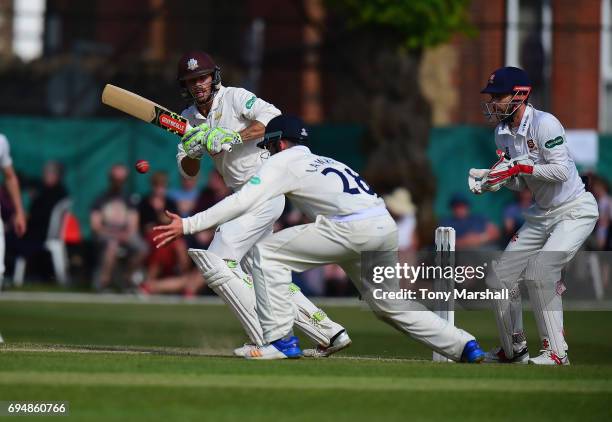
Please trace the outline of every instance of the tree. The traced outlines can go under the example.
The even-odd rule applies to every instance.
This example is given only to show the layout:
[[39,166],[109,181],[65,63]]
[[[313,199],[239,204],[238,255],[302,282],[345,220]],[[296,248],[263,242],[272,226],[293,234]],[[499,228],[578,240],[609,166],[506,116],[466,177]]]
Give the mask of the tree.
[[419,69],[424,49],[446,42],[457,32],[472,33],[467,17],[468,0],[328,0],[332,18],[328,30],[329,47],[326,51],[327,62],[335,68],[336,102],[331,116],[335,119],[361,122],[367,126],[366,149],[368,153],[368,161],[364,175],[378,192],[385,193],[398,186],[407,186],[419,207],[419,227],[421,238],[430,238],[434,225],[433,202],[435,195],[435,183],[426,154],[431,124],[431,109],[419,89]]

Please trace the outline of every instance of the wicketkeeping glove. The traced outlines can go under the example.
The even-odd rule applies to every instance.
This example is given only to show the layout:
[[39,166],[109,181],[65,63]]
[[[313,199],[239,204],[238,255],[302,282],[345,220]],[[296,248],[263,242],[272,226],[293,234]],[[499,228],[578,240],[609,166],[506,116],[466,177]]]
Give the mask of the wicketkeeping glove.
[[523,175],[531,175],[533,172],[533,167],[534,163],[525,156],[518,157],[511,161],[500,149],[497,152],[500,159],[492,168],[487,177],[486,184],[493,185],[508,181],[511,177]]
[[489,169],[477,169],[473,168],[469,170],[468,183],[470,191],[475,194],[482,194],[486,190],[487,186],[483,186],[484,181],[485,182],[488,175],[490,171]]
[[208,125],[205,123],[191,129],[183,135],[182,140],[183,149],[189,158],[196,159],[201,159],[206,151],[206,138],[211,129]]
[[490,169],[470,169],[468,180],[470,191],[476,194],[481,194],[486,191],[494,192],[498,190],[510,180],[512,176],[532,174],[533,170],[533,162],[526,157],[528,156],[522,156],[512,160],[501,150],[497,150],[498,160]]

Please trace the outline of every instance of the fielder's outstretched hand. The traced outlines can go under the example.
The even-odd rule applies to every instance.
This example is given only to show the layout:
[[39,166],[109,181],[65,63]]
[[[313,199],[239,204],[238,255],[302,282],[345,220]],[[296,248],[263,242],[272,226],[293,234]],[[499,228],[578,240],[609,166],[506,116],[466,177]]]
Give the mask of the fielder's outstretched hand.
[[156,248],[160,248],[168,244],[178,238],[183,236],[183,231],[182,218],[178,215],[170,212],[166,210],[165,212],[166,216],[170,219],[170,223],[166,225],[157,226],[152,229],[158,233],[153,238]]

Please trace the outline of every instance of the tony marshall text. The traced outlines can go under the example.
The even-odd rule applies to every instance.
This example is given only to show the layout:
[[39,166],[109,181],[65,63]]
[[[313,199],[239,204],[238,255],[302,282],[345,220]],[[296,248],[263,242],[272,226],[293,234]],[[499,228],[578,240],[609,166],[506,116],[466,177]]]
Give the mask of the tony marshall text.
[[438,300],[449,301],[452,295],[455,300],[508,300],[509,296],[508,289],[493,290],[487,289],[483,291],[472,291],[453,289],[453,292],[443,292],[431,291],[427,289],[410,290],[406,289],[401,289],[397,291],[385,291],[382,289],[376,289],[372,291],[374,299],[381,300]]

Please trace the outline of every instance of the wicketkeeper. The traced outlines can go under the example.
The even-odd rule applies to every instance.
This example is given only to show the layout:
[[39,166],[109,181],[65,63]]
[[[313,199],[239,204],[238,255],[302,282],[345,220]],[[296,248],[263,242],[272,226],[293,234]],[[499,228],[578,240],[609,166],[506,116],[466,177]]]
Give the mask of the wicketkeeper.
[[[469,176],[470,189],[476,194],[498,191],[502,186],[518,191],[527,187],[535,196],[535,204],[526,211],[524,224],[509,243],[500,260],[494,264],[487,280],[490,287],[509,289],[510,300],[499,300],[493,303],[502,346],[487,354],[486,361],[502,363],[527,363],[547,365],[569,365],[567,344],[564,337],[562,303],[561,296],[565,288],[561,280],[562,269],[571,260],[593,229],[598,218],[598,207],[592,194],[586,191],[567,146],[563,126],[552,114],[535,109],[528,101],[531,91],[531,84],[525,70],[513,67],[503,67],[492,73],[485,88],[481,92],[490,96],[489,100],[483,103],[483,111],[487,118],[498,122],[495,132],[495,140],[498,151],[498,160],[492,169],[471,169]],[[541,340],[540,355],[530,359],[523,327],[519,279],[525,280]]]
[[[258,144],[270,151],[271,156],[243,188],[207,210],[185,219],[175,216],[169,225],[155,228],[160,233],[155,239],[162,245],[184,234],[190,234],[209,228],[261,206],[279,195],[284,195],[314,223],[289,228],[276,233],[259,242],[254,249],[253,277],[257,300],[257,310],[267,346],[252,351],[245,357],[257,359],[282,359],[302,356],[298,340],[292,333],[294,313],[289,290],[292,271],[299,272],[327,264],[339,264],[358,287],[370,285],[371,280],[361,280],[362,253],[366,251],[392,251],[397,259],[398,236],[396,224],[388,212],[383,201],[357,173],[344,164],[332,159],[312,154],[305,144],[309,138],[307,130],[300,118],[283,115],[274,118],[268,123],[264,140]],[[381,319],[445,356],[456,361],[479,362],[484,356],[473,336],[427,310],[421,304],[411,303],[410,309],[391,306],[367,294],[363,297]]]

